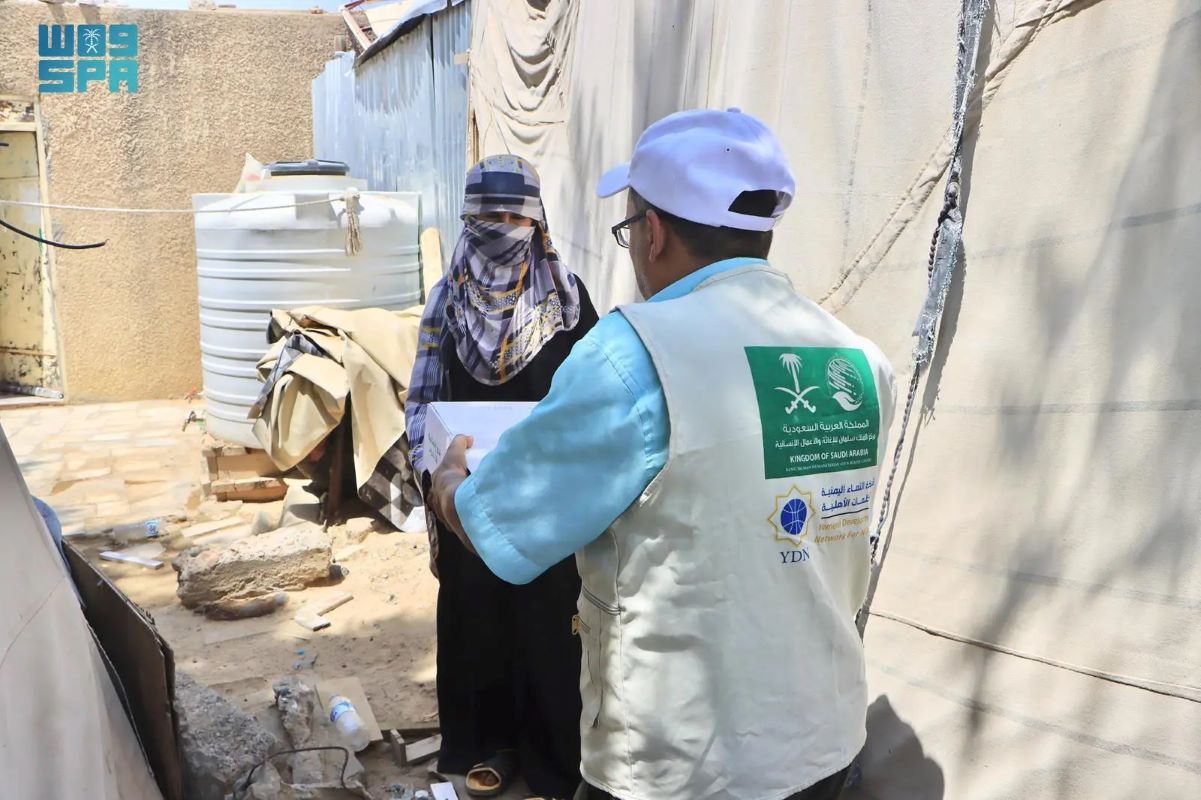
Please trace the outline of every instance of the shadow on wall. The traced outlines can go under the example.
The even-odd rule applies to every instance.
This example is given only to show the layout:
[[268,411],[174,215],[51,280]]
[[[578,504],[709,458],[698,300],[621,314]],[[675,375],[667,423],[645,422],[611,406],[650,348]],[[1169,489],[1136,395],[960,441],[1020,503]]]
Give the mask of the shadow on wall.
[[[1026,502],[1006,515],[1004,555],[988,564],[987,521],[981,524],[981,563],[961,566],[912,551],[943,569],[964,569],[1004,579],[1004,589],[966,634],[987,642],[1033,641],[1032,626],[1063,631],[1063,638],[1041,655],[1078,661],[1083,651],[1100,652],[1085,642],[1117,606],[1128,614],[1121,629],[1104,628],[1106,649],[1147,666],[1175,662],[1166,650],[1195,651],[1198,610],[1195,577],[1201,565],[1201,542],[1198,538],[1196,465],[1201,397],[1196,311],[1201,297],[1201,275],[1194,264],[1201,247],[1201,190],[1187,179],[1200,154],[1198,137],[1185,134],[1201,121],[1193,98],[1201,85],[1193,65],[1201,43],[1201,12],[1179,17],[1166,35],[1161,61],[1145,78],[1154,86],[1144,107],[1126,110],[1143,121],[1111,197],[1087,196],[1089,164],[1079,160],[1080,186],[1064,185],[1055,194],[1062,214],[1034,206],[1029,214],[1039,222],[1002,246],[971,252],[971,227],[989,222],[968,216],[968,259],[952,287],[922,407],[922,422],[932,414],[978,413],[997,429],[986,439],[999,443],[990,456],[1001,484],[1028,475]],[[960,323],[968,327],[972,308],[959,309],[972,278],[1001,270],[1029,297],[1005,298],[1015,312],[1012,324],[1026,326],[1023,372],[999,368],[988,389],[971,394],[993,400],[974,409],[937,407],[940,379],[954,380],[956,351],[951,342]],[[1146,768],[1171,760],[1169,751],[1150,738],[1165,731],[1163,720],[1144,720],[1147,748],[1096,734],[1135,724],[1098,699],[1108,684],[1096,683],[1097,688],[1058,712],[1071,725],[1040,733],[1048,747],[1086,747]],[[982,648],[969,665],[971,714],[962,752],[964,763],[978,762],[989,743],[989,701],[1001,683],[1007,656]],[[1060,758],[1048,780],[1048,798],[1073,798],[1080,765]],[[1103,152],[1111,133],[1081,123],[1073,153]],[[894,787],[908,778],[913,758],[899,760],[880,797],[902,797]],[[1094,53],[1077,68],[1090,69],[1124,54],[1116,47]],[[1087,392],[1066,383],[1079,361],[1089,367]],[[887,740],[869,718],[869,751],[876,757]],[[1097,242],[1092,261],[1080,269],[1076,242]],[[882,768],[864,754],[865,786],[869,789]],[[1077,201],[1104,212],[1103,229],[1092,228],[1101,214],[1072,210]],[[1138,672],[1138,679],[1179,681],[1179,675]],[[1097,97],[1106,91],[1098,76],[1083,95]],[[1097,547],[1085,549],[1094,521]],[[1136,656],[1149,646],[1151,660]],[[1142,518],[1129,525],[1132,510]]]
[[[864,608],[871,608],[892,541],[909,477],[912,472],[923,428],[933,415],[949,353],[957,332],[964,299],[967,263],[962,237],[955,251],[956,264],[952,273],[942,314],[936,332],[935,346],[927,366],[924,391],[914,397],[914,409],[917,413],[910,422],[911,431],[906,431],[908,456],[905,464],[896,471],[897,484],[888,519],[888,533],[880,532],[883,538],[877,566],[872,572]],[[961,160],[961,186],[959,208],[965,222],[964,237],[969,236],[968,223],[974,160],[980,131],[985,80],[978,78],[969,98],[965,116]],[[993,39],[996,27],[995,10],[989,9],[983,18],[976,64],[977,76],[983,76],[992,57]],[[906,366],[908,375],[897,374],[898,393],[896,415],[900,416],[906,402],[905,381],[916,367],[912,359]],[[940,179],[943,189],[931,195],[929,202],[942,203],[947,177],[945,173]],[[866,640],[867,618],[861,620],[860,634]],[[935,237],[931,242],[931,252],[938,241]],[[889,442],[889,448],[896,448],[896,442]],[[934,267],[928,263],[928,274]]]
[[[1065,626],[1090,616],[1095,601],[1131,596],[1125,585],[1148,590],[1133,595],[1145,621],[1151,604],[1165,607],[1157,626],[1171,621],[1166,610],[1192,604],[1180,594],[1201,553],[1196,536],[1196,483],[1196,436],[1186,434],[1186,416],[1201,410],[1201,379],[1196,360],[1195,311],[1201,290],[1194,261],[1201,244],[1201,191],[1182,182],[1186,173],[1178,167],[1196,159],[1197,139],[1171,129],[1184,123],[1198,81],[1182,79],[1181,67],[1201,46],[1201,14],[1179,19],[1168,35],[1138,142],[1110,204],[1109,220],[1090,268],[1080,273],[1070,267],[1057,246],[1073,239],[1073,231],[1051,230],[1046,239],[1029,243],[1028,267],[1033,273],[1039,305],[1029,324],[1037,326],[1045,351],[1030,355],[1048,368],[1071,357],[1066,348],[1083,340],[1095,342],[1108,359],[1096,393],[1100,402],[1063,407],[1050,384],[1032,407],[1028,386],[998,386],[1003,412],[997,416],[998,440],[1007,446],[999,460],[1004,469],[1026,470],[1048,440],[1055,440],[1065,414],[1088,423],[1087,461],[1093,469],[1067,471],[1075,476],[1066,493],[1042,484],[1032,496],[1021,532],[1007,594],[976,635],[988,641],[1003,641],[1012,627],[1046,597],[1036,586],[1061,583],[1036,574],[1055,575],[1065,569],[1068,553],[1058,552],[1042,531],[1072,528],[1079,509],[1062,498],[1121,497],[1123,486],[1152,486],[1154,494],[1139,498],[1146,514],[1140,531],[1112,539],[1105,551],[1113,554],[1063,606]],[[982,697],[996,653],[986,651],[978,666],[976,698]],[[1104,309],[1104,328],[1090,329],[1086,311]],[[1133,441],[1142,442],[1141,452],[1155,457],[1154,465],[1142,462],[1130,448]],[[1081,708],[1085,725],[1099,712],[1090,701]],[[1144,365],[1157,361],[1159,378],[1151,384]],[[1152,634],[1165,642],[1174,639],[1170,628]],[[1153,470],[1160,480],[1152,482],[1139,478],[1144,470]],[[1071,197],[1070,186],[1060,196]]]
[[842,800],[942,800],[946,788],[943,771],[936,761],[927,756],[915,730],[898,716],[886,695],[881,695],[869,706],[867,718],[867,742],[857,761],[862,776],[857,784],[843,791]]

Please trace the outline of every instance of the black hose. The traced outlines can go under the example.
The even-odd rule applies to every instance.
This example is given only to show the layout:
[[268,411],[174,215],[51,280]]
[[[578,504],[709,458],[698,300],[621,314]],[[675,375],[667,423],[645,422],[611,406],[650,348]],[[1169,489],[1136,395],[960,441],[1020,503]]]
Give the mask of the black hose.
[[5,228],[22,236],[43,244],[55,247],[74,250],[94,249],[104,246],[107,242],[107,240],[96,243],[83,244],[79,245],[69,244],[49,240],[19,228],[1,219],[0,220],[0,226]]
[[328,751],[340,751],[343,755],[343,760],[340,779],[342,789],[350,790],[346,783],[346,772],[349,764],[350,752],[349,748],[338,746],[313,746],[284,750],[270,755],[251,768],[246,777],[240,784],[235,783],[232,794],[233,800],[240,800],[241,796],[250,786],[253,781],[255,772],[269,761],[280,756],[305,752]]

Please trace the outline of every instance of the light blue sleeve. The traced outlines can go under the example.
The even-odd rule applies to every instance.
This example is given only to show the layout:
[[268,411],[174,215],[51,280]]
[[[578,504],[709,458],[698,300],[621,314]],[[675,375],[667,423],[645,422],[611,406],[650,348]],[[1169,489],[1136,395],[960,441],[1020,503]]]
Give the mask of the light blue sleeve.
[[611,313],[581,340],[556,372],[548,395],[523,422],[510,429],[457,491],[454,501],[466,533],[489,568],[505,581],[525,584],[594,540],[635,501],[665,464],[669,431],[665,398],[649,355],[623,317]]

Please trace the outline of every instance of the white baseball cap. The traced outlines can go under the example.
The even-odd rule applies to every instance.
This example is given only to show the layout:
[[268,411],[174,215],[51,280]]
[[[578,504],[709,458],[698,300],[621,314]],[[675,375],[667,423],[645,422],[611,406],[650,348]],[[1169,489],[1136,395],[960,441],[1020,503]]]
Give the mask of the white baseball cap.
[[[631,161],[608,170],[601,178],[596,189],[599,197],[608,197],[630,188],[652,205],[672,215],[700,224],[755,231],[770,231],[791,202],[795,191],[795,181],[784,153],[773,133],[762,121],[733,107],[724,111],[703,109],[674,113],[646,128],[637,143]],[[770,216],[758,216],[730,210],[744,192],[774,191],[778,200]]]

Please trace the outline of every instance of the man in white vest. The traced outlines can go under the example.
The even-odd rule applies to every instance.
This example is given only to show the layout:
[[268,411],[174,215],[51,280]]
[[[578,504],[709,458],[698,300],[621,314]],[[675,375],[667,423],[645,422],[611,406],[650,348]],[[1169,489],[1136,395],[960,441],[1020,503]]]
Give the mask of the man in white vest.
[[457,438],[434,478],[429,505],[501,578],[523,584],[575,551],[583,583],[576,626],[582,639],[582,798],[628,800],[823,800],[839,796],[848,767],[864,743],[867,699],[862,648],[854,621],[868,584],[870,513],[895,402],[893,372],[879,350],[794,289],[788,278],[766,262],[773,228],[793,198],[795,182],[779,143],[762,121],[732,109],[681,112],[651,125],[638,140],[631,162],[606,173],[597,189],[603,197],[627,190],[627,218],[611,228],[618,244],[629,249],[643,303],[624,306],[602,319],[558,370],[550,395],[467,476],[464,453],[471,440]]

